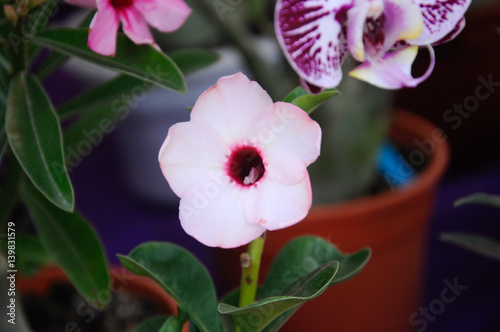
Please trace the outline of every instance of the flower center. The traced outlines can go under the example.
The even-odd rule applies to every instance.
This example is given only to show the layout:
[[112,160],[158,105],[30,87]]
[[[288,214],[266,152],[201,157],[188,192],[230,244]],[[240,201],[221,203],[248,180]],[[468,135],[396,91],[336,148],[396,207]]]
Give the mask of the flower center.
[[110,0],[111,5],[116,9],[123,8],[130,6],[133,2],[133,0]]
[[235,181],[241,185],[246,186],[250,186],[257,182],[264,174],[265,168],[260,154],[256,148],[248,146],[240,147],[232,151],[227,163],[226,168],[229,176]]
[[383,46],[385,39],[385,35],[383,29],[385,23],[385,19],[384,14],[376,18],[367,18],[365,23],[364,30],[363,39],[366,47],[371,47],[375,52],[373,53],[378,53]]

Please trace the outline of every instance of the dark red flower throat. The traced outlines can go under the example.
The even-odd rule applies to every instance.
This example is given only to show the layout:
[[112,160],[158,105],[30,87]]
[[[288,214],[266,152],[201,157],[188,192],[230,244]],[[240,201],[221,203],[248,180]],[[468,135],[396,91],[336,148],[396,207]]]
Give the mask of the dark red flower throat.
[[227,162],[226,167],[229,176],[235,181],[241,185],[246,186],[250,186],[256,183],[265,173],[265,168],[259,152],[256,148],[249,146],[242,147],[239,147],[233,150]]
[[132,5],[133,1],[134,0],[110,0],[111,5],[116,9],[128,7],[128,6]]

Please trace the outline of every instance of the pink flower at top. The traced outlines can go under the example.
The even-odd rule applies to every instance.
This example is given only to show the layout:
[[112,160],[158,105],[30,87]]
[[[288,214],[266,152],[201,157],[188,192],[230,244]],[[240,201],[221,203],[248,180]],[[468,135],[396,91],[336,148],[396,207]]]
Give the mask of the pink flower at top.
[[242,73],[220,78],[215,85],[201,95],[192,109],[190,121],[176,124],[171,127],[159,153],[159,163],[164,175],[174,192],[180,197],[179,218],[185,231],[207,246],[229,248],[245,245],[258,237],[265,231],[285,228],[302,220],[311,208],[312,198],[309,176],[306,167],[317,159],[320,153],[321,129],[303,110],[291,104],[282,102],[273,103],[268,94],[255,82],[251,81]]
[[[306,85],[315,89],[336,87],[342,79],[341,65],[349,53],[362,64],[349,73],[353,76],[382,88],[393,89],[416,86],[427,78],[433,70],[435,60],[431,45],[451,40],[461,31],[465,24],[464,14],[472,0],[278,0],[276,7],[275,27],[277,37],[287,59]],[[411,67],[420,45],[428,48],[431,56],[429,67],[425,74],[415,79],[411,74]]]
[[94,17],[90,25],[90,29],[88,41],[88,45],[94,52],[108,56],[114,56],[116,47],[116,39],[120,21],[122,25],[124,33],[136,44],[155,44],[148,24],[162,32],[170,32],[179,28],[187,18],[191,10],[183,0],[66,0],[70,3],[81,6],[97,8],[97,12]]

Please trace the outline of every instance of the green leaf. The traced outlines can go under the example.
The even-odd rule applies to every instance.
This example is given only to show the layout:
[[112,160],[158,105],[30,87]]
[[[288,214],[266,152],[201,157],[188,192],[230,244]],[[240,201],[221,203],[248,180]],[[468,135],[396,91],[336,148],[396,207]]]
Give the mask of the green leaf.
[[169,317],[161,327],[158,332],[181,332],[184,323],[180,318],[176,317]]
[[74,207],[74,198],[73,189],[64,166],[64,161],[61,131],[59,121],[51,104],[45,92],[37,80],[31,76],[27,76],[21,73],[12,80],[9,91],[6,119],[6,131],[10,147],[25,172],[36,187],[55,205],[66,211],[72,211]]
[[228,304],[220,303],[218,309],[220,313],[232,315],[237,324],[245,331],[262,331],[266,326],[283,313],[291,309],[295,309],[303,303],[319,296],[328,288],[337,272],[339,264],[337,261],[331,261],[309,273],[302,276],[274,296],[270,297],[264,298],[247,306],[240,308]]
[[493,259],[500,260],[500,241],[483,236],[484,235],[455,232],[456,233],[443,233],[440,238],[442,241],[456,245],[463,248],[482,255]]
[[155,332],[159,331],[166,322],[170,317],[171,316],[161,316],[159,317],[155,317],[150,319],[146,321],[134,328],[131,332]]
[[[95,88],[85,92],[58,108],[58,113],[62,118],[79,112],[91,110],[102,105],[109,105],[114,106],[120,98],[130,99],[130,93],[135,88],[139,87],[142,94],[145,91],[151,90],[152,86],[140,79],[125,75],[121,75]],[[211,64],[218,59],[218,55],[213,52],[195,49],[188,49],[167,53],[184,74]]]
[[103,248],[93,228],[79,214],[62,211],[51,204],[27,181],[23,181],[20,190],[21,197],[26,205],[37,230],[38,235],[45,249],[63,270],[77,290],[89,301],[99,306],[103,306],[108,302],[110,278]]
[[161,286],[178,304],[189,316],[192,322],[198,326],[201,331],[212,332],[219,331],[219,324],[217,316],[217,301],[214,287],[208,272],[199,261],[184,249],[176,245],[168,243],[149,242],[136,247],[128,256],[118,255],[121,264],[129,271],[138,275],[149,277]]
[[132,97],[128,94],[136,87],[141,87],[141,93],[152,88],[149,84],[139,79],[126,75],[120,75],[97,87],[85,92],[63,105],[57,109],[59,116],[64,117],[84,111],[91,111],[104,105],[113,108],[118,100],[118,103],[123,102],[123,96],[127,100]]
[[[369,260],[371,253],[371,249],[363,249],[353,254],[343,254],[334,246],[321,238],[313,236],[303,236],[288,242],[286,246],[279,252],[272,264],[265,281],[258,293],[258,297],[262,299],[277,296],[283,293],[283,290],[288,288],[300,278],[307,274],[324,265],[334,261],[339,263],[337,272],[328,285],[331,286],[347,280],[360,272]],[[294,306],[275,316],[262,330],[267,332],[276,331],[298,310],[300,306]],[[234,306],[238,305],[239,293],[239,288],[224,298],[223,302]],[[227,326],[226,331],[231,330],[231,324],[224,319],[223,322]],[[266,312],[263,308],[261,312]]]
[[261,290],[260,296],[264,297],[271,296],[278,291],[286,287],[304,274],[309,272],[331,261],[339,261],[339,269],[332,282],[332,285],[345,281],[351,278],[361,271],[367,263],[371,255],[371,250],[366,248],[352,254],[345,254],[341,252],[329,242],[319,237],[311,236],[303,236],[290,241],[278,254],[271,266]]
[[103,56],[92,51],[87,45],[88,33],[88,29],[82,28],[75,29],[65,28],[58,28],[56,29],[49,29],[39,32],[37,36],[33,38],[33,42],[53,49],[64,54],[77,57],[91,62],[138,78],[153,84],[155,84],[180,92],[185,92],[186,88],[183,76],[181,72],[174,62],[167,56],[150,45],[136,45],[123,34],[119,34],[117,38],[116,55],[112,57]]
[[81,117],[67,128],[64,135],[64,141],[65,149],[68,154],[67,166],[69,171],[80,163],[82,156],[78,153],[81,153],[83,148],[85,155],[89,153],[89,146],[94,147],[99,145],[103,140],[105,135],[110,133],[115,129],[117,120],[129,114],[121,111],[121,109],[115,109],[106,104],[85,112]]
[[46,77],[56,69],[58,68],[66,61],[70,58],[69,56],[55,51],[52,51],[38,68],[36,76],[41,80]]
[[27,23],[25,27],[25,33],[27,38],[33,37],[41,28],[45,27],[53,11],[57,4],[57,0],[49,0],[42,4],[32,11],[31,16]]
[[324,89],[321,93],[317,94],[308,94],[306,90],[299,86],[290,92],[283,100],[284,102],[288,102],[293,104],[299,107],[309,114],[322,104],[324,102],[341,93],[336,89]]
[[[53,263],[52,257],[48,254],[37,236],[20,234],[16,234],[15,244],[16,252],[16,267],[19,272],[24,275],[34,275],[40,267]],[[7,250],[8,242],[3,240],[2,248],[5,252]]]
[[183,73],[185,75],[190,72],[210,65],[217,61],[219,58],[218,54],[214,52],[202,49],[184,49],[167,53],[168,55],[177,65]]
[[480,204],[489,205],[495,207],[500,208],[500,196],[496,195],[492,195],[484,193],[476,193],[457,200],[454,202],[454,206],[456,207],[469,204]]
[[[54,51],[52,51],[44,60],[41,65],[37,69],[37,76],[39,79],[43,79],[64,63],[64,62],[70,58],[68,55]],[[77,27],[83,27],[88,28],[97,10],[92,10],[80,23]]]

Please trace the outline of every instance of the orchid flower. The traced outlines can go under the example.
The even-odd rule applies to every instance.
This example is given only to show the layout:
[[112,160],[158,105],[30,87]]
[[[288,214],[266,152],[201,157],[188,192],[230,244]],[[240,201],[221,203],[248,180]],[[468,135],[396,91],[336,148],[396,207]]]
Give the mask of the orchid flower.
[[75,5],[94,8],[97,8],[97,12],[94,17],[90,25],[90,29],[88,41],[88,45],[94,52],[108,56],[114,56],[116,48],[116,39],[120,21],[124,32],[135,44],[155,44],[148,24],[162,32],[170,32],[176,30],[182,25],[189,15],[191,10],[183,0],[65,0]]
[[184,230],[203,244],[214,247],[230,248],[247,244],[261,235],[264,231],[284,228],[299,222],[307,215],[312,203],[311,185],[306,167],[317,159],[320,153],[321,129],[303,110],[291,104],[282,102],[273,103],[268,94],[255,82],[250,81],[245,75],[239,73],[234,75],[220,78],[215,85],[203,93],[196,102],[191,112],[190,121],[175,124],[171,127],[159,153],[159,162],[163,173],[174,193],[180,197],[179,218]]
[[[427,78],[434,68],[435,59],[432,46],[453,39],[463,29],[465,22],[463,16],[472,0],[278,0],[276,7],[275,27],[277,38],[290,64],[299,75],[306,86],[316,89],[336,87],[342,79],[341,65],[349,53],[362,64],[350,72],[352,76],[382,88],[393,89],[416,86]],[[420,77],[414,78],[411,74],[411,67],[420,46],[426,46],[430,53],[430,62],[428,70]]]

